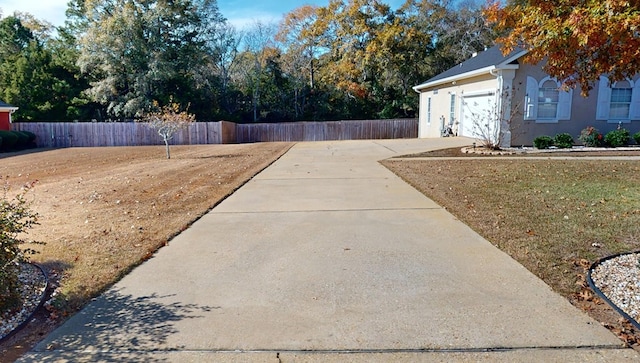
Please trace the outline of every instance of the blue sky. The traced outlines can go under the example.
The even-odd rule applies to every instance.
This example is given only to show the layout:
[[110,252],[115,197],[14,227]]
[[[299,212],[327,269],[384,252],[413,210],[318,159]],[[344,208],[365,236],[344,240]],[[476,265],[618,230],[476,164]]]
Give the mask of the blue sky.
[[[306,4],[314,4],[320,6],[326,6],[330,0],[313,0],[305,1],[283,0],[218,0],[218,6],[222,14],[234,25],[240,28],[257,20],[265,22],[275,21],[276,22],[281,19],[283,14],[287,13],[296,8]],[[65,12],[68,0],[0,0],[0,6],[3,16],[11,15],[15,11],[27,12],[42,20],[46,20],[55,25],[62,25],[65,19]],[[399,7],[405,0],[387,0],[385,2],[395,8]]]

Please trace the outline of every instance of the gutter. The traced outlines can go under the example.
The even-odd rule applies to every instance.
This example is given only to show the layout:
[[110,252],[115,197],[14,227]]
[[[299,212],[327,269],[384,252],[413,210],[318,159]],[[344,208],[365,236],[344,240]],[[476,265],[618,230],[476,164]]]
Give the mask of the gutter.
[[491,66],[471,71],[461,74],[444,78],[431,82],[425,83],[421,85],[415,86],[413,88],[415,92],[420,93],[421,90],[440,85],[450,83],[456,81],[470,78],[488,73],[495,76],[494,71],[510,69],[518,69],[520,65],[511,65],[497,66],[493,65]]
[[460,80],[469,78],[488,73],[497,77],[494,71],[503,70],[514,70],[519,69],[519,64],[510,64],[510,63],[528,53],[529,51],[523,50],[502,61],[502,62],[497,65],[493,65],[452,76],[426,83],[412,87],[415,92],[420,93],[421,90],[440,85],[449,83]]
[[12,119],[11,115],[20,108],[16,107],[0,107],[0,112],[9,112],[9,123],[12,123]]

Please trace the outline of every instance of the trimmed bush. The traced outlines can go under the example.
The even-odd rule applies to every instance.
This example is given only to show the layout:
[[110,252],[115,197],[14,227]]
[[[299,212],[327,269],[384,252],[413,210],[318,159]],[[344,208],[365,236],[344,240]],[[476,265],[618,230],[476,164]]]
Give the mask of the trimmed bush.
[[554,145],[559,148],[572,148],[574,143],[574,140],[572,136],[568,133],[560,133],[555,136],[554,141]]
[[613,130],[609,132],[605,135],[604,140],[607,145],[613,147],[617,147],[629,144],[628,143],[630,138],[630,134],[628,130],[621,128],[619,129]]
[[17,149],[28,149],[37,147],[35,142],[36,136],[34,133],[27,131],[15,131],[13,132],[19,134],[19,140],[17,145],[16,146]]
[[636,132],[638,133],[633,134],[632,138],[635,140],[636,144],[640,144],[640,132]]
[[35,142],[36,138],[36,134],[30,131],[19,131],[22,133],[26,135],[29,139],[29,141],[30,143]]
[[17,137],[17,141],[14,147],[14,148],[19,150],[26,149],[29,145],[29,137],[25,134],[19,131],[10,131]]
[[547,149],[551,146],[553,145],[554,141],[551,137],[546,135],[536,137],[533,141],[534,147],[538,148],[539,149]]
[[1,150],[6,151],[12,150],[15,146],[18,141],[18,136],[12,132],[8,131],[0,130],[0,136],[3,140],[0,151]]

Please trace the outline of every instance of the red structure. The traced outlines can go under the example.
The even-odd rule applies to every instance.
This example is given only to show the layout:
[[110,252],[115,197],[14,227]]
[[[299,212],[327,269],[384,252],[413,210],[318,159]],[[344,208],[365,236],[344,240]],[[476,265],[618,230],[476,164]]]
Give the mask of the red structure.
[[17,110],[19,108],[10,105],[0,100],[0,130],[10,130],[11,118],[11,114]]

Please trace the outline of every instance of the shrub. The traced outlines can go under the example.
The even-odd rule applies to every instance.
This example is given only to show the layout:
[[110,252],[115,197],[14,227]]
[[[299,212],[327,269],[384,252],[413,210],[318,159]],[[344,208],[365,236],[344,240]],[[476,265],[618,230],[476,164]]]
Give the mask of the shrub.
[[630,134],[628,130],[622,128],[618,128],[620,129],[613,130],[609,132],[605,135],[604,140],[608,146],[615,147],[622,146],[628,144],[630,138]]
[[560,133],[555,136],[554,141],[554,145],[558,147],[559,148],[572,148],[574,141],[573,137],[568,133]]
[[19,138],[15,148],[20,149],[24,149],[35,148],[36,146],[35,142],[36,136],[34,133],[27,131],[13,131]]
[[32,132],[28,131],[19,131],[22,133],[26,135],[29,139],[29,141],[30,143],[35,142],[36,138],[36,134]]
[[15,148],[21,150],[21,149],[25,149],[28,147],[29,143],[29,137],[25,134],[19,131],[10,131],[17,137],[17,141],[13,148]]
[[20,263],[28,262],[28,255],[35,253],[35,251],[30,249],[22,249],[20,245],[26,243],[18,237],[25,232],[35,224],[37,224],[37,214],[31,211],[25,198],[25,194],[32,186],[26,186],[23,192],[19,194],[12,200],[7,198],[8,186],[5,182],[3,197],[0,200],[0,252],[0,282],[0,313],[6,312],[20,307],[19,276]]
[[578,138],[585,146],[594,147],[601,146],[603,141],[603,135],[595,128],[590,126],[582,130]]
[[33,148],[37,147],[35,141],[37,137],[35,133],[28,131],[15,131],[24,135],[27,139],[26,141],[20,148],[26,149]]
[[635,140],[636,144],[640,144],[640,132],[638,132],[634,134],[633,133],[632,138]]
[[535,138],[533,141],[534,146],[539,149],[548,149],[549,147],[553,145],[554,141],[551,137],[546,135],[542,135]]
[[15,146],[18,141],[18,136],[16,135],[12,132],[8,131],[0,130],[0,136],[3,140],[1,150],[6,151],[12,150]]

